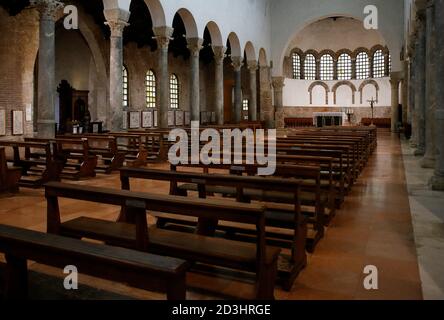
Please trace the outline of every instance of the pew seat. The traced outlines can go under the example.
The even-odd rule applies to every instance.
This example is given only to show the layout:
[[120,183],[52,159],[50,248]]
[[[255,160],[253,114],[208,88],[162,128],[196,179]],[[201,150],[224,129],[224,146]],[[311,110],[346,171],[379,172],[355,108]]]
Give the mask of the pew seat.
[[123,282],[138,288],[148,290],[166,292],[168,299],[177,300],[184,300],[186,296],[185,279],[189,264],[183,260],[134,251],[123,248],[118,248],[100,244],[90,243],[74,239],[4,225],[0,225],[0,251],[6,254],[7,264],[6,268],[5,295],[7,299],[28,299],[27,260],[32,260],[38,263],[63,268],[69,264],[75,265],[81,273],[109,280]]

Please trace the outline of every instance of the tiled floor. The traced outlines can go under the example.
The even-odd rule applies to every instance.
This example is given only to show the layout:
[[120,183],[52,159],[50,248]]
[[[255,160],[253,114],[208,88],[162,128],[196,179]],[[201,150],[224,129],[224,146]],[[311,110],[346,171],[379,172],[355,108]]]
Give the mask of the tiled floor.
[[[402,158],[400,139],[382,131],[379,135],[379,145],[377,150],[340,211],[313,255],[309,256],[309,264],[297,280],[291,292],[276,289],[276,298],[282,299],[419,299],[423,297],[409,204],[409,197]],[[0,198],[0,223],[8,224],[45,231],[45,203],[43,192],[23,189],[18,196]],[[62,200],[62,220],[84,215],[114,220],[119,209],[67,200]],[[137,298],[157,299],[163,296],[132,289],[121,284],[117,284],[81,276],[80,281],[108,291]],[[252,288],[239,282],[203,278],[192,274],[189,280],[195,283],[211,283],[212,288],[218,292],[235,293],[239,297]],[[379,274],[378,290],[369,291],[364,288],[364,268],[369,265],[377,266]],[[116,174],[82,182],[80,184],[119,188],[119,180]],[[162,183],[139,182],[133,186],[134,190],[164,193],[168,192],[168,184]],[[33,264],[31,269],[60,276],[61,272],[47,267]],[[187,298],[207,299],[213,296],[190,291]]]

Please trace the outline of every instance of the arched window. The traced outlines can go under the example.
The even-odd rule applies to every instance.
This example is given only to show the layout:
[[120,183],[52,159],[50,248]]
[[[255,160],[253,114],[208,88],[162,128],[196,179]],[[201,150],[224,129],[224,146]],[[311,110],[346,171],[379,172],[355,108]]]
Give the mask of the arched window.
[[350,55],[343,53],[345,54],[341,54],[338,60],[338,80],[348,80],[352,79],[352,63]]
[[124,65],[122,70],[123,76],[123,99],[122,104],[124,108],[129,106],[129,101],[128,96],[129,98],[128,91],[129,87],[128,86],[128,74],[127,69]]
[[380,78],[385,76],[385,60],[384,55],[382,50],[378,50],[374,53],[373,60],[373,77],[376,78]]
[[292,56],[292,63],[293,79],[301,79],[301,60],[299,54],[295,53],[293,53]]
[[308,54],[305,58],[304,68],[305,78],[307,80],[316,80],[316,59],[314,55],[312,54]]
[[321,57],[320,66],[320,79],[325,81],[326,80],[334,80],[334,65],[333,58],[330,54],[326,54]]
[[178,109],[179,107],[179,81],[177,75],[173,74],[171,74],[170,79],[170,108],[173,109]]
[[146,79],[145,83],[146,87],[146,102],[147,108],[156,108],[156,77],[153,71],[149,70],[146,75]]
[[365,52],[360,52],[357,57],[356,62],[356,77],[358,80],[362,79],[366,79],[370,77],[370,66],[368,54]]

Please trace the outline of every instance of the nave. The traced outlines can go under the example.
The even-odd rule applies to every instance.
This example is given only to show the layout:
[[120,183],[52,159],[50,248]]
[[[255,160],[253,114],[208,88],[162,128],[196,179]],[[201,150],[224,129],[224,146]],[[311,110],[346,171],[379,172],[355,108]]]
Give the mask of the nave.
[[[308,255],[307,267],[298,276],[290,292],[276,286],[275,299],[422,299],[422,292],[408,198],[407,188],[399,138],[386,131],[379,130],[377,148],[340,209],[325,232],[325,236],[319,243],[314,253]],[[46,232],[46,203],[43,190],[22,189],[20,193],[14,196],[3,196],[0,200],[0,223],[39,231]],[[132,288],[128,286],[81,275],[78,295],[83,298],[104,299],[132,298],[141,299],[164,299],[163,295]],[[251,286],[242,282],[192,274],[187,279],[192,283],[199,287],[210,284],[214,293],[192,289],[187,290],[187,299],[215,299],[235,297],[243,297],[245,293],[251,292]],[[63,221],[85,216],[115,221],[119,214],[119,208],[96,204],[63,199],[60,203]],[[111,175],[98,174],[96,178],[71,183],[82,186],[90,186],[120,189],[119,175],[115,173]],[[168,195],[169,183],[138,180],[132,184],[132,190]],[[364,275],[363,270],[366,265],[377,265],[379,272],[379,291],[366,291],[363,286]],[[62,288],[56,288],[55,282],[39,274],[31,288],[37,287],[34,292],[43,292],[38,287],[49,287],[54,289],[56,297],[67,294]],[[53,277],[63,278],[62,270],[32,263],[30,270]],[[148,168],[168,169],[168,164],[149,164]],[[154,224],[154,219],[150,216],[149,223]],[[85,289],[84,284],[94,288]]]

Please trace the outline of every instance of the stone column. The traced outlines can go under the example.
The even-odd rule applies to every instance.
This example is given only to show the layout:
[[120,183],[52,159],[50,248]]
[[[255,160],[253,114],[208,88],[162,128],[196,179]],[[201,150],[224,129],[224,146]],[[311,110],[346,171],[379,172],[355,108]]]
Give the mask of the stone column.
[[242,58],[240,57],[232,57],[232,64],[234,68],[235,88],[235,93],[234,91],[235,99],[234,109],[233,111],[232,120],[237,124],[241,122],[242,114],[242,84],[241,69],[243,64],[242,62]]
[[[431,180],[431,185],[434,190],[444,191],[444,90],[442,90],[442,85],[444,82],[444,63],[441,62],[444,61],[444,37],[441,35],[435,38],[436,43],[435,54],[436,67],[435,80],[435,96],[436,100],[435,121],[435,137],[437,152],[435,166],[435,173]],[[444,22],[442,17],[436,16],[434,20],[435,22],[435,31],[444,30]],[[444,0],[435,0],[435,12],[440,13],[444,12]]]
[[38,74],[38,103],[37,126],[37,133],[39,138],[55,138],[55,93],[56,89],[55,78],[55,21],[57,11],[64,6],[61,2],[53,0],[35,0],[30,3],[36,6],[40,14],[39,35]]
[[111,131],[117,132],[122,130],[123,126],[123,65],[123,29],[127,26],[130,13],[120,9],[112,9],[108,10],[104,10],[105,17],[107,21],[105,24],[108,25],[111,31],[110,44],[110,109],[108,117],[108,121]]
[[217,122],[218,125],[224,125],[224,75],[223,71],[224,67],[224,61],[226,48],[222,46],[214,46],[213,48],[215,63],[215,107]]
[[408,74],[409,65],[408,61],[404,61],[403,65],[404,69],[401,86],[401,94],[402,114],[402,121],[403,127],[407,124],[408,120],[408,86],[409,72]]
[[[410,141],[410,146],[416,149],[418,144],[418,109],[416,105],[415,106],[416,98],[416,57],[412,57],[411,67],[410,84],[410,95],[409,93],[410,101],[411,115],[412,135]],[[415,48],[412,49],[416,52]],[[413,43],[416,43],[415,39]]]
[[398,120],[399,92],[399,84],[400,82],[399,75],[395,73],[392,73],[390,81],[391,87],[391,132],[396,133],[398,132],[398,128],[397,126]]
[[275,127],[274,118],[275,120],[275,114],[273,104],[271,79],[270,72],[270,68],[267,66],[260,66],[259,71],[259,84],[260,100],[259,98],[260,104],[260,120],[265,121],[266,127],[270,129]]
[[418,35],[417,39],[415,56],[416,60],[416,64],[415,105],[417,112],[417,148],[415,152],[415,156],[423,156],[425,153],[425,79],[425,47],[426,43],[425,30],[425,14],[424,10],[420,10],[417,14]]
[[168,48],[171,37],[173,33],[173,29],[168,27],[158,27],[153,30],[157,40],[158,48],[158,64],[159,68],[158,75],[159,100],[158,121],[159,128],[165,129],[168,128],[168,121],[169,99],[169,83],[170,75],[169,77],[168,58]]
[[283,89],[285,85],[284,83],[285,81],[285,77],[273,77],[272,79],[272,83],[274,90],[274,96],[275,118],[275,122],[276,128],[284,128],[285,126],[284,120],[283,103]]
[[426,16],[427,14],[426,25],[426,111],[425,124],[426,128],[425,135],[425,155],[421,162],[421,166],[424,168],[435,168],[435,163],[436,150],[435,145],[435,111],[436,107],[435,94],[435,73],[436,69],[435,58],[435,32],[434,27],[435,23],[434,18],[435,14],[434,1],[429,0],[427,3]]
[[200,68],[199,63],[200,51],[202,47],[203,40],[199,38],[187,38],[188,48],[191,54],[190,59],[190,64],[191,68],[190,73],[190,105],[191,121],[200,121]]
[[258,120],[257,113],[258,106],[257,101],[257,72],[258,68],[257,63],[256,61],[248,61],[248,68],[250,72],[250,98],[249,113],[249,117],[250,121],[256,121]]

